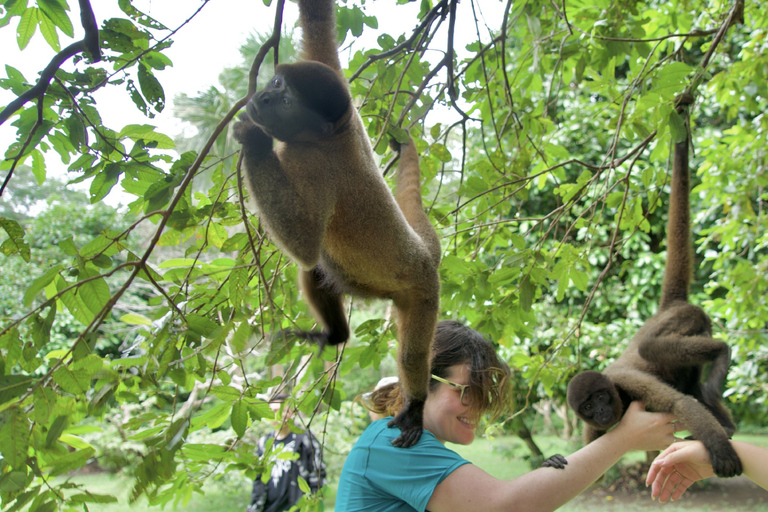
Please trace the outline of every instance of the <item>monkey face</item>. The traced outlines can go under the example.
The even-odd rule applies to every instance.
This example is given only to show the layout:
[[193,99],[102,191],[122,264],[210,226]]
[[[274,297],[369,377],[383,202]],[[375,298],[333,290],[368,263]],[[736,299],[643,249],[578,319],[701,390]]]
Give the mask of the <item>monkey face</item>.
[[616,423],[620,419],[622,412],[622,405],[615,387],[610,379],[601,373],[593,371],[585,371],[572,379],[568,384],[567,399],[570,406],[582,420],[599,429],[604,430]]
[[329,134],[332,130],[332,124],[324,121],[321,115],[306,106],[300,97],[282,74],[278,73],[273,78],[265,89],[255,94],[246,106],[246,112],[253,122],[260,126],[271,136],[282,141],[292,141],[305,139],[324,134]]
[[613,418],[613,414],[611,401],[611,397],[607,390],[602,389],[590,394],[588,398],[579,406],[579,414],[584,420],[601,427],[608,427],[612,422]]

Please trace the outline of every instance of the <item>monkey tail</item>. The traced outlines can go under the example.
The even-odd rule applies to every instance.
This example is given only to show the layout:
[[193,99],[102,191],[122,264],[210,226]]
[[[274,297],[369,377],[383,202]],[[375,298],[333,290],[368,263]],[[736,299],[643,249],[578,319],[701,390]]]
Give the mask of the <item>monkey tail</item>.
[[[408,223],[420,237],[428,250],[435,267],[439,265],[441,257],[441,247],[439,238],[426,213],[423,208],[420,180],[421,176],[418,153],[413,140],[409,139],[408,141],[400,144],[395,150],[400,152],[400,160],[396,183],[395,198]],[[389,146],[393,147],[397,142],[391,142]]]
[[690,230],[691,223],[690,200],[689,151],[690,135],[686,122],[686,136],[684,140],[674,144],[671,185],[667,231],[667,256],[662,291],[660,310],[667,309],[673,302],[688,300],[688,293],[693,271],[693,254]]

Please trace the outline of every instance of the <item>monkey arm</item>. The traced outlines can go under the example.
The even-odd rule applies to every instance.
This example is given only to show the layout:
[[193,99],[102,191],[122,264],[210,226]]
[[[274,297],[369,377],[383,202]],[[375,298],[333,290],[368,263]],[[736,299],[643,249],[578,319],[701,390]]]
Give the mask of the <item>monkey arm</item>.
[[233,126],[234,137],[243,145],[245,173],[250,192],[258,207],[260,219],[272,236],[276,244],[290,255],[304,269],[312,269],[319,261],[325,229],[332,207],[332,197],[318,185],[314,194],[311,189],[308,194],[296,188],[286,174],[281,163],[272,148],[273,143],[272,138],[245,116],[241,116],[240,121]]
[[583,440],[584,444],[588,444],[594,441],[607,432],[607,431],[598,429],[586,423],[585,423],[583,427]]
[[300,22],[303,30],[302,43],[302,53],[303,59],[316,61],[327,65],[337,71],[341,70],[338,54],[336,37],[335,4],[333,0],[299,0]]
[[665,412],[673,414],[691,433],[693,438],[700,440],[708,448],[716,475],[726,477],[735,476],[742,473],[742,465],[736,453],[732,447],[725,431],[713,414],[700,402],[691,396],[680,392],[653,376],[641,371],[626,368],[622,373],[612,376],[614,382],[631,396],[642,401],[648,409],[657,412]]

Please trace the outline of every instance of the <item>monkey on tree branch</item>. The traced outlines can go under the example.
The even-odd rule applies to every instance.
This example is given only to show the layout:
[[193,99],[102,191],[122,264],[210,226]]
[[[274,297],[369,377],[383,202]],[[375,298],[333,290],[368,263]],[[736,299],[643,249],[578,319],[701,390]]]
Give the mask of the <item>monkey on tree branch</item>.
[[[689,303],[688,294],[693,272],[693,253],[690,233],[689,160],[690,128],[685,122],[685,138],[674,145],[667,231],[668,245],[661,300],[658,312],[643,325],[620,357],[601,372],[584,371],[568,383],[567,400],[579,418],[585,422],[584,433],[585,442],[591,442],[618,423],[631,401],[640,399],[650,411],[673,413],[681,425],[706,446],[715,472],[718,476],[729,477],[742,474],[742,463],[728,440],[736,427],[721,400],[723,386],[730,363],[730,349],[726,343],[712,338],[711,320],[701,308]],[[678,111],[694,100],[689,94],[679,97]],[[702,382],[704,365],[711,364],[706,380]],[[556,461],[545,461],[545,465],[563,468]]]
[[320,347],[344,343],[350,335],[342,300],[345,293],[393,300],[396,315],[399,345],[398,362],[400,378],[406,397],[403,409],[389,424],[401,428],[401,435],[392,443],[405,448],[416,443],[422,434],[424,403],[430,376],[429,359],[439,308],[439,266],[441,251],[439,239],[422,206],[418,157],[413,141],[394,144],[401,154],[394,198],[379,170],[361,118],[352,103],[349,86],[343,76],[337,52],[335,9],[333,0],[299,0],[300,22],[303,31],[302,62],[277,65],[275,76],[265,88],[252,97],[234,128],[234,136],[243,146],[245,175],[261,221],[275,243],[300,266],[300,289],[322,327],[322,332],[297,332],[292,334],[318,343]]

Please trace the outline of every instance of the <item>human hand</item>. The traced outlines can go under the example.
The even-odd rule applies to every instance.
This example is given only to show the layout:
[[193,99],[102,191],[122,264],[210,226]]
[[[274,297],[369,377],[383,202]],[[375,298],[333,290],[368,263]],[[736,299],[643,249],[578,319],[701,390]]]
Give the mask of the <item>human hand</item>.
[[654,460],[649,470],[646,480],[646,486],[652,485],[652,498],[658,498],[663,503],[670,499],[675,500],[681,497],[686,490],[696,481],[708,478],[714,475],[707,450],[700,441],[685,441],[672,444]]
[[614,430],[617,435],[622,435],[628,447],[627,451],[652,451],[664,449],[675,441],[674,432],[674,426],[672,422],[675,418],[672,414],[664,413],[654,413],[645,411],[643,403],[639,401],[633,401],[627,409],[622,419]]

